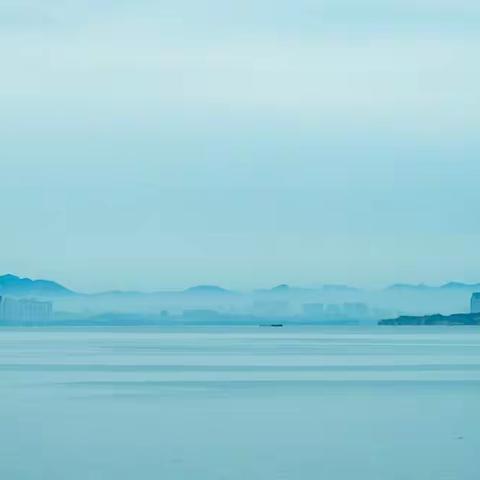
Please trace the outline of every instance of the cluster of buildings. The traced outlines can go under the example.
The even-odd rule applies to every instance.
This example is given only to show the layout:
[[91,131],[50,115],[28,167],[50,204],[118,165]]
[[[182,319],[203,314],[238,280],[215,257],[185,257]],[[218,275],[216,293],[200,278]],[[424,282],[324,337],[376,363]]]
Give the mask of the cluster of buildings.
[[307,303],[303,305],[303,314],[307,317],[312,318],[333,320],[340,318],[360,320],[366,318],[370,313],[367,305],[360,302],[348,302],[341,304]]
[[[244,324],[258,324],[259,319],[279,319],[291,322],[322,323],[332,323],[370,321],[378,312],[370,309],[365,303],[357,302],[335,303],[322,303],[316,302],[291,304],[287,301],[281,299],[272,301],[256,301],[253,305],[253,311],[241,313],[232,311],[222,312],[208,308],[193,308],[184,310],[180,318],[187,322],[212,323],[216,324],[237,322]],[[46,324],[53,321],[53,306],[52,302],[26,298],[5,297],[0,295],[0,324],[27,325],[33,325]],[[441,315],[435,315],[416,317],[403,316],[396,319],[381,321],[380,324],[439,324],[480,324],[480,291],[471,295],[470,314],[458,314],[445,317]],[[167,311],[162,311],[159,315],[155,315],[154,321],[159,322],[171,321]],[[133,321],[139,323],[139,315],[134,315]]]
[[252,314],[259,317],[286,316],[293,316],[303,318],[310,321],[316,320],[319,321],[326,320],[349,319],[361,320],[369,317],[371,313],[369,307],[365,303],[359,302],[331,303],[322,303],[316,302],[295,304],[286,300],[278,300],[274,301],[255,301],[253,304]]
[[53,317],[53,306],[51,302],[45,301],[40,301],[32,299],[17,299],[9,297],[4,297],[0,296],[0,322],[20,324],[33,324],[51,321]]

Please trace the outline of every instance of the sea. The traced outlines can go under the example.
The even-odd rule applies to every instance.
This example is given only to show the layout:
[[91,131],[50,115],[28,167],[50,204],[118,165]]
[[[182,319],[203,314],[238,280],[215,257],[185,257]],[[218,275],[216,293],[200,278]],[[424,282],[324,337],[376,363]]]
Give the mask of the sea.
[[446,480],[476,480],[480,479],[480,328],[473,327],[174,327],[107,328],[0,328],[0,480]]

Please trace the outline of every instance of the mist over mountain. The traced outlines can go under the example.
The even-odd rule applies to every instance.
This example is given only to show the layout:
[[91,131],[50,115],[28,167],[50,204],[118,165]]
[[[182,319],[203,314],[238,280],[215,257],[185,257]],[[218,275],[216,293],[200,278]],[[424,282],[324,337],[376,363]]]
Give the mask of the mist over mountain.
[[233,292],[218,286],[212,285],[200,285],[194,286],[189,288],[184,291],[184,293],[191,294],[197,294],[201,295],[204,294],[208,295],[223,294],[232,294]]
[[455,290],[476,291],[480,290],[480,283],[471,284],[467,284],[460,282],[449,282],[439,286],[432,286],[425,284],[394,284],[388,287],[387,286],[387,290],[394,291],[403,291],[407,290],[416,291],[424,291],[431,290],[429,291],[446,290]]
[[73,291],[54,281],[48,280],[35,280],[9,274],[0,276],[0,295],[5,296],[45,299],[53,300],[55,310],[81,316],[96,316],[105,314],[140,315],[186,316],[190,318],[204,318],[215,315],[268,318],[288,318],[299,317],[337,319],[357,316],[366,321],[394,317],[398,315],[417,315],[465,313],[469,311],[469,303],[472,292],[480,291],[480,284],[466,284],[459,282],[451,282],[438,286],[403,284],[395,284],[382,289],[372,290],[356,288],[345,285],[332,285],[326,284],[308,288],[283,284],[264,289],[259,289],[245,292],[229,290],[217,285],[196,285],[183,290],[142,292],[138,291],[111,291],[88,294]]

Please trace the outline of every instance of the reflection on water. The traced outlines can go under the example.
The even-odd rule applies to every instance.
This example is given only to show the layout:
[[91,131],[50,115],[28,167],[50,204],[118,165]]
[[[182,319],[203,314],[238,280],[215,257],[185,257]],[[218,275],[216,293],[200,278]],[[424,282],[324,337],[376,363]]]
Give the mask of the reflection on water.
[[262,328],[169,328],[57,329],[0,329],[0,478],[10,480],[159,479],[319,479],[436,479],[475,480],[479,477],[476,458],[480,445],[479,422],[480,378],[480,330],[473,328],[286,328],[273,330]]

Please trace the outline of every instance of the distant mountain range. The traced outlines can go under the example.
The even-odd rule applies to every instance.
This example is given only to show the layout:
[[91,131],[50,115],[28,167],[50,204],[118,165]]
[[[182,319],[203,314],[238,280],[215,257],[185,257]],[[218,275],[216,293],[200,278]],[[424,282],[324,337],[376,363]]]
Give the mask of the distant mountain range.
[[[77,296],[84,295],[67,288],[56,282],[42,279],[36,280],[20,277],[10,274],[0,276],[0,295],[10,295],[20,297],[32,296],[45,297],[60,297]],[[462,291],[469,292],[480,291],[480,283],[473,284],[469,284],[458,282],[450,282],[440,286],[431,286],[423,284],[393,284],[382,291],[388,292],[430,292],[446,290],[451,291]],[[296,292],[309,291],[340,292],[360,292],[361,290],[345,285],[325,285],[312,289],[306,289],[298,287],[293,287],[284,284],[260,291],[278,294],[290,294]],[[235,292],[213,285],[201,285],[188,288],[175,294],[198,295],[207,295],[207,296],[235,294]],[[120,291],[111,291],[94,294],[97,295],[129,295],[133,296],[144,295],[144,292]],[[173,292],[154,292],[149,294],[171,293]]]
[[[85,295],[69,289],[54,281],[40,279],[38,280],[33,280],[29,278],[24,278],[10,274],[0,275],[0,295],[10,295],[18,297],[34,296],[45,297],[63,297],[68,296]],[[191,287],[179,292],[172,292],[178,294],[201,295],[222,295],[233,294],[234,292],[215,285],[200,285]],[[165,293],[173,293],[168,291],[162,292],[151,292],[149,293],[137,291],[109,291],[92,294],[96,296],[107,295],[119,295],[132,296]]]
[[476,291],[480,291],[480,283],[473,284],[469,284],[458,282],[451,282],[438,286],[432,286],[424,284],[395,284],[390,286],[385,290],[411,290],[419,291],[432,290],[461,290]]

